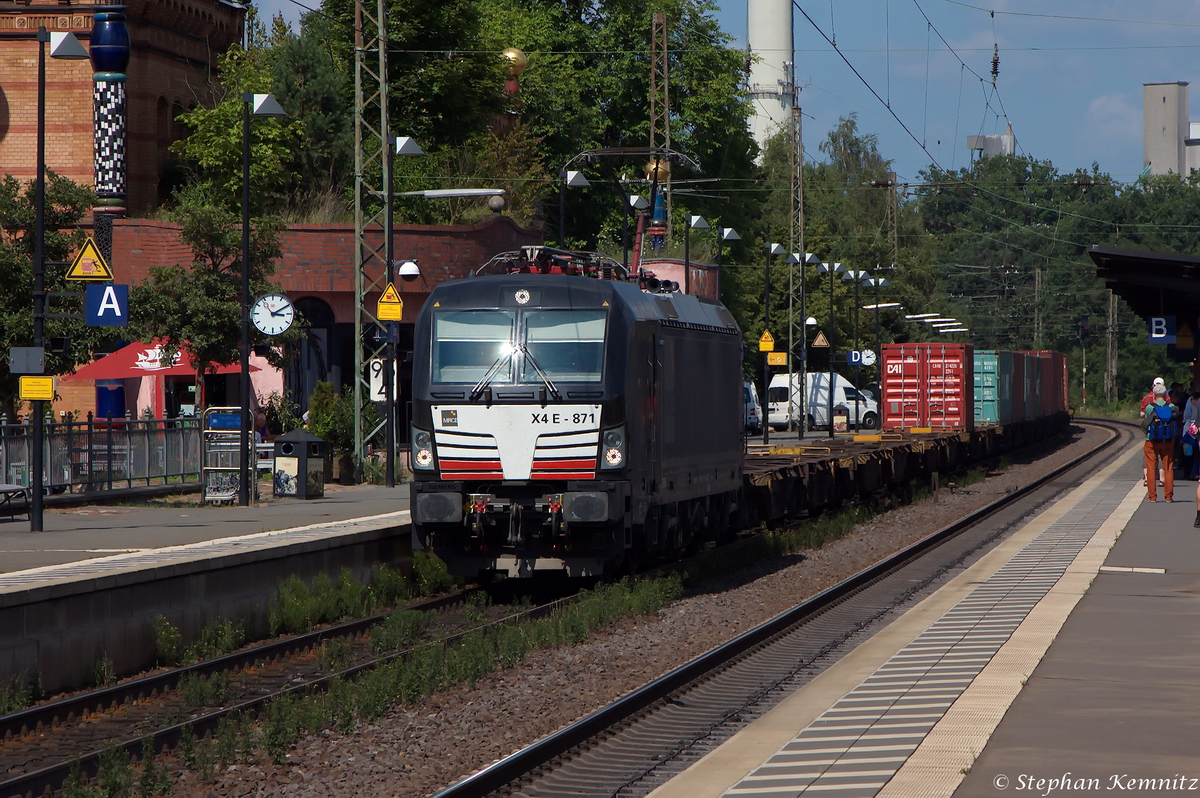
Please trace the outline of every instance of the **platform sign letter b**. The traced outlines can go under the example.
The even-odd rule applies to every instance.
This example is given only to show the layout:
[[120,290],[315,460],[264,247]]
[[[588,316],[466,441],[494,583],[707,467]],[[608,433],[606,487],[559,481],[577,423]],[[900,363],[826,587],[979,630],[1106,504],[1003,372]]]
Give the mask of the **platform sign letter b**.
[[1149,344],[1176,344],[1176,316],[1160,316],[1158,317],[1150,317],[1148,321],[1149,329]]

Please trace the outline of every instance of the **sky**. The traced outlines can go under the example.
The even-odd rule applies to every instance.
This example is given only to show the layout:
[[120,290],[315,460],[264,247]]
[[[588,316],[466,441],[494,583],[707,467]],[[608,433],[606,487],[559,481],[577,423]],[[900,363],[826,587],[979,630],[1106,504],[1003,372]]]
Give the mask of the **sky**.
[[[971,162],[965,139],[970,135],[1003,133],[1011,123],[1019,154],[1050,161],[1062,174],[1096,164],[1119,181],[1134,181],[1142,170],[1142,83],[1200,80],[1200,0],[816,0],[796,0],[794,18],[797,81],[801,84],[806,150],[810,157],[822,158],[818,145],[843,116],[856,112],[860,131],[877,135],[882,156],[892,159],[900,181],[915,182],[932,161],[949,170]],[[717,18],[736,46],[746,46],[746,0],[719,0]],[[267,17],[279,12],[294,23],[302,10],[289,0],[258,0]],[[993,91],[991,77],[994,47],[998,47],[999,70]],[[1200,86],[1197,82],[1197,110],[1191,118],[1200,120]]]

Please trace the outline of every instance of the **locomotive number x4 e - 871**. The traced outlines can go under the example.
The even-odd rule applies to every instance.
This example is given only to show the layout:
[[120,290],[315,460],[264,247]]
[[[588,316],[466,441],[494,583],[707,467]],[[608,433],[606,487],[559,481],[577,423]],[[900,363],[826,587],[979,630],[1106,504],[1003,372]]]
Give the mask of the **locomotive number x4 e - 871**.
[[497,573],[523,578],[544,569],[591,577],[726,535],[742,483],[741,334],[731,314],[719,303],[676,293],[649,290],[621,277],[619,264],[598,267],[594,256],[529,247],[502,260],[509,273],[445,282],[433,290],[417,320],[413,380],[411,509],[413,546],[436,553],[454,574],[472,577]]

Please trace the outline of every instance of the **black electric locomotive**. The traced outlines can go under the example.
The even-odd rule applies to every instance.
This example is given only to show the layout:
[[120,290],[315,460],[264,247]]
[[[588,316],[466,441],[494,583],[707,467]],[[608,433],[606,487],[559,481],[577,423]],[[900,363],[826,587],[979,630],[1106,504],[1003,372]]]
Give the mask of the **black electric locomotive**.
[[717,302],[672,292],[644,273],[638,281],[626,278],[620,265],[598,255],[530,247],[494,259],[478,276],[441,284],[431,293],[417,321],[413,376],[411,511],[414,549],[433,550],[457,576],[506,572],[512,578],[552,569],[573,576],[598,575],[721,537],[728,530],[742,484],[741,334],[730,312]]

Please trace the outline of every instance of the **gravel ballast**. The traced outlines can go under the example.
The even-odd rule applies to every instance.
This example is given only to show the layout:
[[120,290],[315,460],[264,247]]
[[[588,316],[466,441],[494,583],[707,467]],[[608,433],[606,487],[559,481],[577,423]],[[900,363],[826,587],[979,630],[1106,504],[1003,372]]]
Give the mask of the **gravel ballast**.
[[287,764],[275,765],[262,753],[218,772],[210,782],[190,772],[175,782],[175,796],[427,796],[526,746],[778,614],[978,508],[1047,473],[1109,437],[1105,429],[1075,425],[1068,443],[1032,462],[1016,462],[1001,473],[953,493],[943,487],[938,495],[878,516],[817,550],[787,558],[787,563],[764,563],[730,578],[728,585],[707,584],[654,616],[627,620],[581,645],[533,652],[521,665],[482,680],[473,688],[465,686],[434,695],[414,705],[391,708],[377,723],[359,723],[351,734],[326,733],[300,741],[289,753]]

